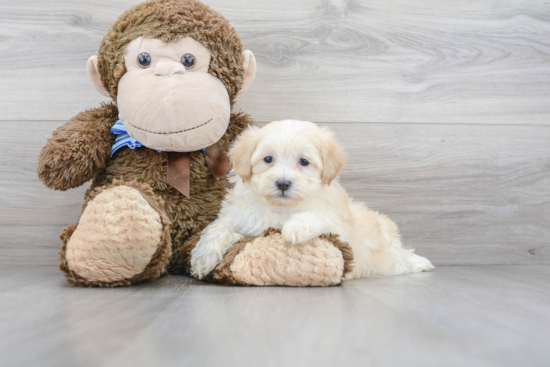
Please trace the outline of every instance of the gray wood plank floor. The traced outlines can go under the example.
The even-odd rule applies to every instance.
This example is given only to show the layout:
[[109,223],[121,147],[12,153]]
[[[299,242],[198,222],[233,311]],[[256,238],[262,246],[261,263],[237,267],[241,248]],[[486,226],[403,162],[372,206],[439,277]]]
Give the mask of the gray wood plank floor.
[[185,277],[171,276],[130,288],[108,289],[84,289],[67,287],[61,274],[52,266],[25,267],[1,266],[0,271],[0,366],[174,366],[515,366],[547,366],[550,358],[550,266],[474,266],[438,267],[433,272],[397,277],[349,281],[340,287],[302,289],[277,287],[257,288],[229,287],[207,284]]

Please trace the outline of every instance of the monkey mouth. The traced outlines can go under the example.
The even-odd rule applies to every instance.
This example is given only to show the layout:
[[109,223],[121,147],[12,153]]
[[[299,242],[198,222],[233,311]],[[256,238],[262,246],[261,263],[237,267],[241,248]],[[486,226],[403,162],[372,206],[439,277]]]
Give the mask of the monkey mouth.
[[197,129],[206,125],[213,121],[213,118],[209,119],[211,120],[206,121],[206,122],[191,128],[184,129],[179,131],[167,132],[158,132],[152,131],[138,127],[129,122],[127,122],[130,126],[138,130],[146,132],[152,134],[165,135],[178,134]]

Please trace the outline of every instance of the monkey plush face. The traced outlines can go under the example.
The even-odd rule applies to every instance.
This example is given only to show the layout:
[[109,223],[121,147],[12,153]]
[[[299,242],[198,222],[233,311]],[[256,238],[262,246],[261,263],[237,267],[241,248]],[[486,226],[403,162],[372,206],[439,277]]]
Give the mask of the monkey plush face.
[[196,0],[153,0],[139,4],[121,16],[105,36],[98,56],[93,56],[89,59],[87,68],[91,81],[99,92],[116,100],[120,119],[131,137],[135,139],[148,148],[170,152],[190,152],[200,150],[216,143],[224,135],[230,122],[231,107],[237,94],[247,88],[255,76],[255,59],[250,51],[242,51],[242,45],[235,31],[220,14]]
[[211,56],[208,50],[201,44],[190,37],[186,37],[174,42],[165,43],[156,39],[139,37],[128,45],[125,56],[125,63],[127,71],[119,81],[118,90],[119,95],[118,99],[119,117],[131,136],[149,148],[165,151],[176,151],[181,152],[201,150],[215,143],[222,137],[228,126],[231,110],[229,95],[222,82],[208,73]]

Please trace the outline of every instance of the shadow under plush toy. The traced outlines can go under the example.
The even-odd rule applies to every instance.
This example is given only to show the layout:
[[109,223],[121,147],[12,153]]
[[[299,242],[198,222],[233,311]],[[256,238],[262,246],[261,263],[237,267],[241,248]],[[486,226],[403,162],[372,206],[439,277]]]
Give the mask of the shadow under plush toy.
[[[225,176],[230,167],[225,154],[233,140],[253,122],[248,115],[231,112],[236,96],[249,86],[255,75],[256,60],[250,51],[242,51],[242,43],[235,30],[222,15],[197,0],[153,0],[136,5],[121,15],[104,37],[97,56],[90,57],[87,67],[90,78],[97,90],[115,101],[80,113],[54,132],[39,156],[38,176],[46,186],[56,190],[75,188],[92,179],[92,185],[85,195],[83,212],[77,223],[69,226],[61,233],[60,267],[71,285],[114,287],[157,278],[165,273],[190,274],[189,256],[204,228],[215,219],[229,184]],[[222,261],[205,279],[228,284],[319,286],[339,284],[353,257],[349,246],[332,236],[322,236],[299,248],[284,242],[277,231],[269,230],[259,237],[242,239],[230,248]]]

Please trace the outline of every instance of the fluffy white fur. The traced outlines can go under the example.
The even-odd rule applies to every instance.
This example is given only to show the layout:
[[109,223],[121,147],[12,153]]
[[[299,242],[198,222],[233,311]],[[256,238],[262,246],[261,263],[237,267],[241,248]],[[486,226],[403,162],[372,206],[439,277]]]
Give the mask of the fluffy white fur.
[[[414,249],[403,249],[396,224],[384,215],[368,209],[363,203],[354,202],[336,180],[345,162],[345,154],[328,129],[319,127],[311,122],[286,120],[273,122],[261,128],[253,127],[244,132],[235,143],[229,155],[237,175],[232,175],[230,179],[234,184],[223,202],[218,218],[205,229],[200,240],[191,254],[192,273],[200,279],[213,270],[233,243],[244,237],[261,235],[264,230],[270,227],[281,229],[283,238],[294,245],[299,245],[325,233],[338,234],[342,240],[349,243],[353,250],[354,260],[353,271],[348,275],[348,279],[379,275],[390,276],[430,270],[433,266],[428,259],[414,254]],[[290,181],[290,187],[283,192],[276,184],[282,180]],[[265,157],[272,157],[272,163],[265,162]],[[310,164],[303,165],[301,159],[306,159]]]

